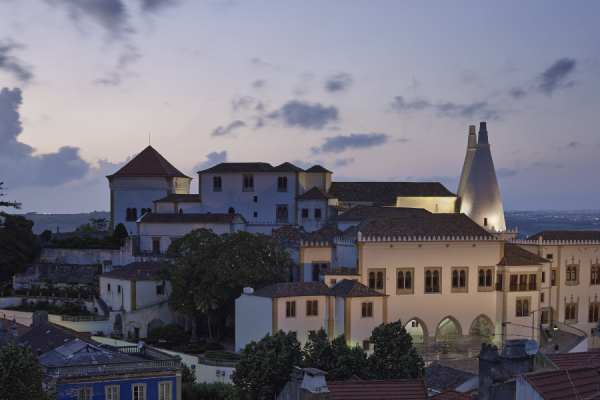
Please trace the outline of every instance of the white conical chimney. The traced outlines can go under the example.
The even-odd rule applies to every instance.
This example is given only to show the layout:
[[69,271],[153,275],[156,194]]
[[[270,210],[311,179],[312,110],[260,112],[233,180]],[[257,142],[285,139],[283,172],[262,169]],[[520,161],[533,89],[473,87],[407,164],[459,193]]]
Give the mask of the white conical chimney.
[[476,126],[474,125],[469,126],[468,145],[465,159],[461,176],[458,190],[457,195],[460,198],[462,198],[464,194],[467,181],[472,164],[476,149],[476,144],[477,137],[475,132]]
[[461,212],[465,214],[482,227],[489,229],[493,226],[498,230],[505,231],[506,227],[502,203],[495,171],[488,140],[488,134],[486,126],[486,122],[481,122],[476,149],[465,186],[461,204]]

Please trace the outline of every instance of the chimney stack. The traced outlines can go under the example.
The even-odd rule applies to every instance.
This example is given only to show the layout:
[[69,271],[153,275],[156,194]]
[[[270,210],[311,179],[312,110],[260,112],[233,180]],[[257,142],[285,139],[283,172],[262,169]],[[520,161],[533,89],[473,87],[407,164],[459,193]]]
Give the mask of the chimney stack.
[[31,328],[35,328],[43,323],[48,321],[48,313],[42,310],[38,310],[33,312]]
[[467,182],[471,168],[476,149],[477,141],[477,136],[475,132],[476,128],[477,127],[474,125],[469,126],[468,144],[467,151],[462,171],[458,190],[457,195],[460,198],[459,201],[460,202],[464,194]]
[[303,368],[305,373],[299,393],[299,400],[331,400],[331,393],[329,392],[325,378],[326,372],[313,368]]

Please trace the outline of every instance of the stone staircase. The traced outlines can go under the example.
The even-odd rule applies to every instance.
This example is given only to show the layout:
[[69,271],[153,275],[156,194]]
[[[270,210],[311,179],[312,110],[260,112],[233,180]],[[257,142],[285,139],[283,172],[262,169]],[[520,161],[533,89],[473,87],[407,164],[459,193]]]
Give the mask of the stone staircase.
[[110,315],[110,311],[106,303],[100,298],[94,298],[94,301],[97,306],[98,306],[99,314],[101,315],[108,316]]

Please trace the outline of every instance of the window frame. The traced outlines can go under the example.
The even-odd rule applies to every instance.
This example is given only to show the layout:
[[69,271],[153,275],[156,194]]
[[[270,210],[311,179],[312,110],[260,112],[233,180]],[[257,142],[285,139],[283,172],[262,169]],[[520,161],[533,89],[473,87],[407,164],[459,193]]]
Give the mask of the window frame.
[[362,344],[364,352],[365,351],[370,351],[370,341],[369,339],[365,339]]
[[[120,386],[118,385],[111,385],[109,386],[105,386],[104,390],[105,394],[105,399],[107,400],[120,400]],[[110,395],[114,398],[111,398],[109,399],[109,395],[108,390],[110,390],[111,389],[116,389],[117,391],[116,397],[115,399],[112,393]]]
[[[531,308],[532,304],[531,297],[529,296],[520,296],[515,298],[515,317],[521,318],[525,318],[530,317]],[[521,305],[521,309],[519,312],[519,303]]]
[[551,270],[551,286],[556,286],[556,274],[557,270],[558,269],[554,268],[552,269]]
[[565,282],[565,286],[577,286],[580,284],[581,270],[580,265],[580,261],[577,263],[574,262],[574,256],[572,257],[572,261],[569,265],[568,260],[565,260],[565,269],[566,273]]
[[365,302],[361,302],[361,318],[374,318],[373,315],[373,309],[374,305],[373,301],[363,301]]
[[220,176],[214,176],[213,179],[213,192],[221,192],[222,190],[222,177]]
[[[77,400],[93,400],[94,398],[94,396],[93,387],[79,387],[81,388],[77,388]],[[89,399],[87,399],[85,393],[82,393],[86,390],[89,390]]]
[[277,180],[277,191],[280,192],[287,192],[287,177],[283,176],[279,176]]
[[[414,294],[414,276],[415,276],[414,272],[414,268],[396,268],[395,280],[396,282],[396,294]],[[399,288],[399,275],[401,272],[403,275],[403,288]],[[411,276],[407,279],[410,283],[410,288],[406,288],[407,278],[407,272]]]
[[[145,383],[137,382],[131,384],[131,399],[133,400],[147,400],[147,384]],[[136,387],[142,387],[143,389],[142,397],[140,399],[139,395],[137,399],[134,396],[134,388]]]
[[[451,293],[468,293],[469,289],[469,267],[451,267]],[[454,275],[456,272],[456,280],[457,286],[454,285]],[[463,278],[462,274],[464,274],[464,281],[461,287],[461,278]]]
[[309,330],[307,336],[307,341],[313,341],[316,335],[317,330]]
[[[289,220],[289,205],[287,204],[276,204],[276,222],[288,222]],[[280,217],[279,213],[280,207],[282,212],[281,214],[282,214]]]
[[166,294],[165,293],[165,286],[161,284],[162,285],[156,285],[156,294],[157,296]]
[[[172,395],[173,389],[173,382],[171,381],[159,381],[157,384],[157,395],[158,395],[157,399],[160,400],[174,400]],[[161,385],[168,385],[168,397],[164,397],[162,398],[160,397],[160,393]],[[166,389],[165,391],[165,395],[167,393]]]
[[111,283],[107,283],[107,292],[110,292],[111,290]]
[[[442,278],[442,267],[425,267],[424,269],[423,294],[438,294],[443,293]],[[431,291],[427,291],[427,275],[428,271],[430,273],[431,285]],[[438,291],[432,290],[435,288],[434,281],[436,273],[438,278]]]
[[[310,217],[309,209],[307,208],[302,208],[301,211],[301,219],[309,219]],[[303,215],[307,214],[306,215],[306,216]]]
[[254,192],[254,174],[243,174],[242,177],[242,191],[245,192]]
[[318,317],[319,312],[318,307],[318,300],[306,300],[306,316],[309,317]]
[[[369,268],[367,271],[367,277],[369,277],[371,273],[374,273],[374,277],[375,279],[373,287],[371,287],[370,283],[368,278],[367,286],[372,289],[385,294],[386,292],[386,269],[384,268]],[[377,288],[377,278],[379,273],[383,274],[382,275],[382,288],[380,289]]]
[[[478,279],[477,284],[477,292],[490,292],[495,290],[496,270],[494,266],[478,266],[477,271],[477,275]],[[483,277],[483,285],[481,285],[482,281]]]
[[295,318],[296,316],[296,301],[294,300],[289,300],[291,301],[286,301],[286,318]]
[[322,218],[322,209],[320,208],[315,208],[314,210],[313,208],[314,218],[316,220],[321,220]]

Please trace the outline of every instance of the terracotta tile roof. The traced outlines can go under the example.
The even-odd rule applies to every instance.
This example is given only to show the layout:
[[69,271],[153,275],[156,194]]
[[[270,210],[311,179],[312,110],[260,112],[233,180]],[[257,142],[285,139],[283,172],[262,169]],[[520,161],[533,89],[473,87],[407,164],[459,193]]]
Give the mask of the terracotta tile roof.
[[315,165],[305,171],[308,173],[332,173],[332,172],[319,165]]
[[324,269],[320,271],[320,275],[329,275],[350,276],[360,276],[357,269],[355,268],[347,268],[341,267],[343,268],[338,268]]
[[273,229],[272,233],[272,237],[280,243],[285,242],[300,242],[303,237],[301,232],[297,228],[290,226],[286,225],[276,229]]
[[468,372],[477,375],[479,374],[479,358],[474,357],[472,358],[468,358],[457,360],[450,359],[448,360],[439,360],[434,362],[434,364],[441,364],[449,366],[453,368]]
[[[28,326],[20,324],[21,323],[16,323],[17,328],[17,332],[20,337],[24,335],[26,333],[30,331],[30,329]],[[0,321],[8,330],[8,331],[12,333],[12,329],[13,323],[12,319],[8,318],[9,319],[1,318],[0,317]]]
[[[20,337],[20,343],[30,346],[34,351],[41,350],[43,354],[72,340],[79,339],[84,342],[97,345],[98,343],[91,339],[91,333],[87,332],[79,332],[47,321],[42,323]],[[51,349],[49,345],[49,341],[52,346]]]
[[297,197],[297,199],[306,200],[312,200],[331,199],[335,197],[318,187],[313,187],[313,188],[307,191],[301,195]]
[[171,164],[159,153],[153,148],[153,147],[149,146],[140,153],[118,171],[111,175],[107,176],[108,178],[115,177],[177,177],[190,178],[178,170]]
[[100,275],[103,277],[119,279],[140,281],[145,280],[155,280],[156,276],[155,274],[158,269],[168,264],[161,261],[142,261],[140,262],[135,262],[116,268],[111,271]]
[[373,213],[373,214],[346,235],[350,234],[354,235],[359,231],[365,236],[475,236],[494,237],[464,214],[415,214],[407,213],[403,214],[391,213]]
[[463,393],[455,390],[447,390],[435,395],[431,396],[432,399],[439,400],[475,400],[474,394],[478,393],[478,388],[475,388]]
[[549,261],[537,255],[522,248],[517,245],[509,244],[504,245],[504,256],[498,265],[511,266],[539,265],[544,262],[549,262]]
[[374,213],[397,213],[420,214],[432,214],[425,209],[417,208],[386,207],[378,206],[358,205],[358,206],[353,207],[344,213],[333,218],[334,221],[363,221]]
[[157,200],[152,201],[156,203],[159,202],[201,202],[198,194],[172,194],[165,197],[164,198]]
[[397,400],[401,399],[406,400],[425,400],[429,399],[423,379],[408,379],[404,380],[391,380],[387,381],[377,380],[347,381],[330,381],[326,383],[331,394],[331,400]]
[[541,236],[545,240],[596,240],[600,241],[600,231],[542,231],[530,237],[529,236],[529,240],[537,240]]
[[564,369],[546,371],[537,373],[532,373],[523,375],[524,379],[545,399],[551,400],[556,399],[595,399],[598,392],[599,372],[597,368],[583,367],[578,368]]
[[255,291],[252,295],[262,297],[278,298],[287,297],[314,296],[327,296],[332,294],[329,287],[322,282],[284,282],[270,285]]
[[556,365],[560,369],[577,367],[588,366],[600,366],[600,352],[579,352],[575,353],[561,353],[557,354],[553,353],[546,354],[546,357]]
[[280,165],[273,168],[272,172],[304,172],[304,169],[298,167],[288,162],[285,162],[281,164]]
[[361,283],[353,280],[343,279],[331,287],[331,291],[334,296],[350,298],[357,297],[384,297],[389,295],[384,294],[372,289]]
[[428,387],[429,388],[439,392],[450,389],[455,389],[471,379],[478,376],[472,373],[441,364],[433,364],[426,368],[426,372],[425,381]]
[[342,231],[336,228],[328,226],[322,228],[314,232],[308,233],[301,231],[297,228],[288,225],[272,230],[272,237],[281,243],[288,242],[292,242],[299,245],[301,239],[303,242],[326,242],[331,245],[334,237],[342,236]]
[[348,202],[371,202],[380,205],[395,206],[397,202],[397,197],[457,197],[447,189],[440,183],[436,182],[332,182],[328,192],[341,201]]
[[241,214],[223,213],[188,213],[190,214],[182,213],[146,213],[140,220],[140,222],[147,223],[206,223],[227,224],[231,224],[239,222],[246,222]]
[[326,226],[316,231],[311,233],[307,233],[303,235],[303,240],[311,242],[327,242],[331,245],[333,238],[338,236],[342,236],[342,231],[334,227]]

